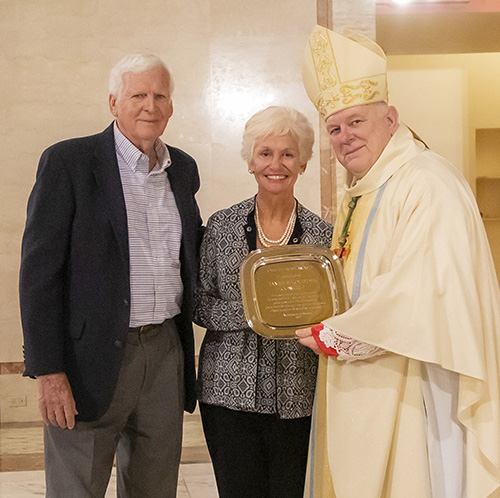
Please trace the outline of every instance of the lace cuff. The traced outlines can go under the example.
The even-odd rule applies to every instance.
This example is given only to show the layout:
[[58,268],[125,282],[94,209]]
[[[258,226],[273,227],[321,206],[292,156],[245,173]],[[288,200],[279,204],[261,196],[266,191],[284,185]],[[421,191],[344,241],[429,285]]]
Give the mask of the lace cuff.
[[382,355],[388,352],[383,349],[351,338],[343,335],[336,331],[330,329],[322,324],[312,327],[313,335],[321,350],[326,354],[330,356],[337,356],[339,360],[349,362],[357,360],[362,360]]

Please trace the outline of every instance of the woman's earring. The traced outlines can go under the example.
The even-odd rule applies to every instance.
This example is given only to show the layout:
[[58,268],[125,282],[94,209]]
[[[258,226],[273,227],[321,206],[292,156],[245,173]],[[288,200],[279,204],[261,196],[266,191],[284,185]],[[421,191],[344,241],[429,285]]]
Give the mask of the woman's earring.
[[250,169],[248,169],[248,171],[250,174],[254,174],[254,171]]

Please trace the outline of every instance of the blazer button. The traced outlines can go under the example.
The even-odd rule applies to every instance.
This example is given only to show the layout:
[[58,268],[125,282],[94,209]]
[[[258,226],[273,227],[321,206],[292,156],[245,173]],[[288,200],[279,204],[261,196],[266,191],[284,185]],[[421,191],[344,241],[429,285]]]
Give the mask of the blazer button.
[[123,342],[120,340],[116,340],[114,343],[115,347],[119,349],[123,347]]
[[124,299],[123,302],[125,306],[128,306],[129,305],[129,301],[126,299]]

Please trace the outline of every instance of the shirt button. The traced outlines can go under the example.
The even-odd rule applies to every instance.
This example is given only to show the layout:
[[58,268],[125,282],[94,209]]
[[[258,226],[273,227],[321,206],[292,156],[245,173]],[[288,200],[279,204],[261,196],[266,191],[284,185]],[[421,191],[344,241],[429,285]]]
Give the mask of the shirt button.
[[120,340],[116,340],[114,343],[114,346],[118,349],[122,348],[123,344],[124,343]]

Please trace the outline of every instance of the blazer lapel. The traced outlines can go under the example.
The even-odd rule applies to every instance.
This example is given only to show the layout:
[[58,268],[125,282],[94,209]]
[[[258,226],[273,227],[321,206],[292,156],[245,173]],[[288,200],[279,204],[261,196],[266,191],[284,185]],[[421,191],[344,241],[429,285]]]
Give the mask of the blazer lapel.
[[188,208],[185,200],[189,198],[186,194],[186,185],[183,185],[182,176],[182,164],[172,158],[172,162],[171,166],[167,168],[167,174],[180,216],[181,217],[183,238],[186,230],[185,226]]
[[111,124],[103,133],[99,135],[95,153],[96,160],[93,166],[94,175],[98,186],[102,193],[104,201],[108,208],[108,215],[119,244],[121,255],[128,265],[129,257],[128,232],[126,208],[116,154],[114,141],[113,124]]

